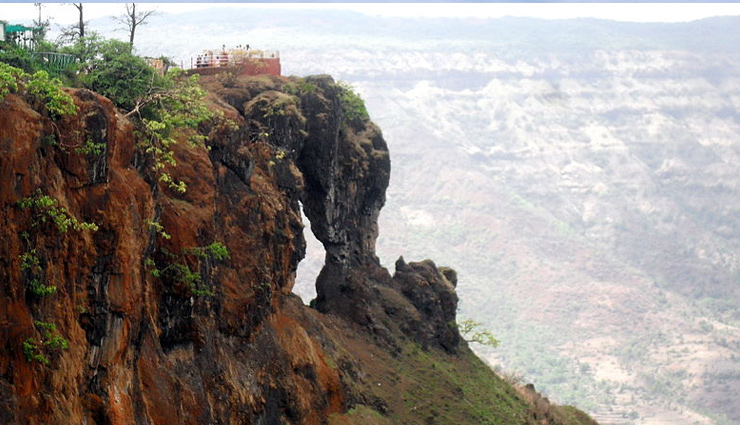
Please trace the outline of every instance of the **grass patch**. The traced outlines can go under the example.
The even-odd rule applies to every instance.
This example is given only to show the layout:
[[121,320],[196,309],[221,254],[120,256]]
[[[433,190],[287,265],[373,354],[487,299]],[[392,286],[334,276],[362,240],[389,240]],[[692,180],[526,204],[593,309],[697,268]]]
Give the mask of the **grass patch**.
[[468,352],[455,357],[433,350],[425,351],[415,345],[406,347],[397,364],[398,372],[406,381],[402,396],[403,407],[392,413],[391,417],[395,423],[414,424],[466,424],[503,425],[526,424],[529,417],[528,406],[513,388],[507,384],[476,356]]

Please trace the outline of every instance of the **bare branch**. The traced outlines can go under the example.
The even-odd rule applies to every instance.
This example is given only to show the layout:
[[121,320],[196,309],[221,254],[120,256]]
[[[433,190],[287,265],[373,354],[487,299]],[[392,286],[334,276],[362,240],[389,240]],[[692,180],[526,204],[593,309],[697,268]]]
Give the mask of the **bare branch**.
[[78,10],[79,14],[79,18],[78,23],[70,26],[61,28],[62,33],[59,38],[63,40],[72,41],[76,39],[85,37],[85,29],[86,23],[84,20],[83,7],[83,3],[64,3],[72,5]]
[[129,43],[133,46],[136,30],[140,26],[146,25],[148,18],[159,13],[156,9],[141,11],[136,11],[137,3],[125,3],[126,14],[112,18],[124,25],[124,28],[129,32]]

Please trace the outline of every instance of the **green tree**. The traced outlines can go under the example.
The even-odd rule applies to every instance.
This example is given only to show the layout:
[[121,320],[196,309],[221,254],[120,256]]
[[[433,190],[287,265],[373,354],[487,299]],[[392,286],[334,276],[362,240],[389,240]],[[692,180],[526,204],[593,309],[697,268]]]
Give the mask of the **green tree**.
[[101,46],[106,40],[94,31],[88,36],[75,40],[71,43],[67,44],[60,48],[60,52],[73,55],[78,59],[79,63],[75,72],[86,73],[88,68],[88,62],[95,58],[99,53]]
[[119,107],[127,111],[133,110],[142,99],[147,97],[154,88],[162,84],[159,80],[156,71],[142,58],[131,54],[130,44],[116,40],[101,41],[97,36],[91,39],[83,39],[77,45],[76,52],[81,61],[82,73],[79,80],[84,86],[109,98]]
[[8,46],[0,51],[0,63],[14,67],[29,73],[35,72],[38,68],[38,62],[34,59],[32,55],[28,50],[18,46]]
[[153,167],[158,179],[179,192],[183,192],[187,189],[184,182],[174,180],[166,170],[167,166],[177,166],[172,148],[180,140],[187,139],[193,146],[203,142],[206,138],[197,131],[199,124],[214,118],[214,114],[208,109],[204,102],[205,92],[198,83],[199,75],[185,76],[180,69],[173,69],[162,78],[154,81],[143,96],[138,97],[133,108],[127,115],[136,121],[140,132],[139,147],[153,159]]
[[73,6],[78,10],[78,23],[75,24],[68,27],[62,28],[62,33],[59,38],[62,40],[70,41],[82,39],[86,36],[86,23],[84,20],[83,3],[69,3]]
[[462,337],[468,342],[472,342],[492,347],[496,347],[499,345],[499,341],[495,338],[491,332],[486,329],[483,329],[481,323],[471,319],[466,319],[458,324],[458,329]]

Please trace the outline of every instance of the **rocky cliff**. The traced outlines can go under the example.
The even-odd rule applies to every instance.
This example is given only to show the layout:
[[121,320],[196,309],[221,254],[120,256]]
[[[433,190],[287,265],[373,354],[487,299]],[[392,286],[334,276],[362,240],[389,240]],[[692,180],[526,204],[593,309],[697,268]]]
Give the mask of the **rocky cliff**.
[[[174,191],[152,174],[131,123],[106,99],[87,90],[71,90],[79,113],[58,119],[23,95],[11,94],[0,101],[0,300],[0,422],[10,424],[187,424],[594,423],[574,408],[553,406],[531,388],[514,389],[501,380],[473,356],[455,328],[455,273],[427,261],[410,264],[399,258],[394,276],[381,266],[375,254],[378,214],[383,205],[390,172],[389,153],[379,129],[366,119],[349,116],[343,108],[341,89],[330,77],[288,78],[225,78],[219,75],[204,78],[210,108],[222,118],[200,128],[206,143],[180,143],[173,148],[178,165],[167,170],[173,178],[187,182],[186,192]],[[317,281],[317,298],[312,309],[290,292],[305,249],[301,205],[326,253],[326,262]]]

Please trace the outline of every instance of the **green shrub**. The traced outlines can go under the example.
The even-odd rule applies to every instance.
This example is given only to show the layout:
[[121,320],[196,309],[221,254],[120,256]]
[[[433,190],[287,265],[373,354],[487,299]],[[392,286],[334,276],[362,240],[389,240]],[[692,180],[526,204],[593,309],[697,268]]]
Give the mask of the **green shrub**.
[[77,113],[77,108],[72,97],[61,88],[61,81],[56,78],[51,78],[46,71],[38,71],[29,78],[26,88],[30,93],[37,96],[44,104],[53,117],[58,117],[64,115],[71,115]]
[[200,273],[193,272],[187,264],[181,263],[174,263],[167,267],[170,276],[174,278],[175,281],[186,285],[195,296],[213,296],[212,292],[201,288],[202,277],[201,277]]
[[163,250],[163,254],[170,260],[168,265],[161,269],[156,268],[154,261],[149,259],[144,262],[148,267],[152,267],[151,274],[157,278],[167,278],[174,282],[185,285],[190,291],[193,296],[204,296],[209,297],[215,294],[204,286],[203,277],[198,273],[191,270],[189,262],[198,262],[202,259],[210,258],[216,261],[222,261],[231,257],[227,248],[222,242],[214,242],[207,246],[190,248],[183,249],[179,255]]
[[95,143],[91,140],[88,140],[85,144],[74,149],[74,152],[78,154],[85,155],[91,154],[96,155],[100,155],[105,152],[106,144],[104,143]]
[[13,47],[0,50],[0,64],[7,65],[21,70],[27,73],[32,73],[38,70],[38,62],[36,61],[28,50],[18,47]]
[[28,290],[35,296],[41,297],[53,295],[57,290],[56,286],[43,284],[39,277],[43,271],[40,264],[40,260],[35,249],[32,249],[27,252],[25,252],[20,255],[21,265],[21,270],[27,271],[32,276],[28,279],[27,286]]
[[43,354],[41,345],[33,338],[27,338],[23,343],[23,347],[22,349],[28,363],[35,361],[47,366],[50,362],[47,356]]
[[20,69],[4,63],[0,62],[0,101],[8,94],[17,92],[19,87],[18,84],[19,77],[25,73]]
[[37,71],[32,76],[20,69],[4,63],[0,63],[0,101],[6,94],[24,91],[36,97],[46,108],[54,118],[64,115],[76,114],[77,110],[76,106],[72,97],[62,89],[61,81],[56,78],[51,78],[46,71]]
[[214,259],[218,261],[222,261],[231,257],[226,246],[219,242],[214,242],[206,247],[207,250]]
[[350,123],[359,120],[365,120],[369,118],[369,116],[364,102],[360,96],[349,83],[339,81],[337,84],[340,89],[340,99],[344,115],[346,122]]
[[59,206],[58,200],[47,195],[45,195],[39,188],[33,196],[21,199],[16,204],[22,209],[34,209],[34,215],[32,228],[45,223],[52,223],[59,232],[64,233],[71,229],[78,231],[86,230],[97,231],[98,227],[95,223],[85,222],[80,222],[74,217],[67,212],[66,208]]
[[47,366],[50,362],[48,355],[49,351],[56,352],[68,349],[68,341],[60,335],[56,326],[54,323],[35,321],[34,324],[41,334],[41,339],[29,338],[22,343],[22,349],[27,361],[30,362],[36,361]]

